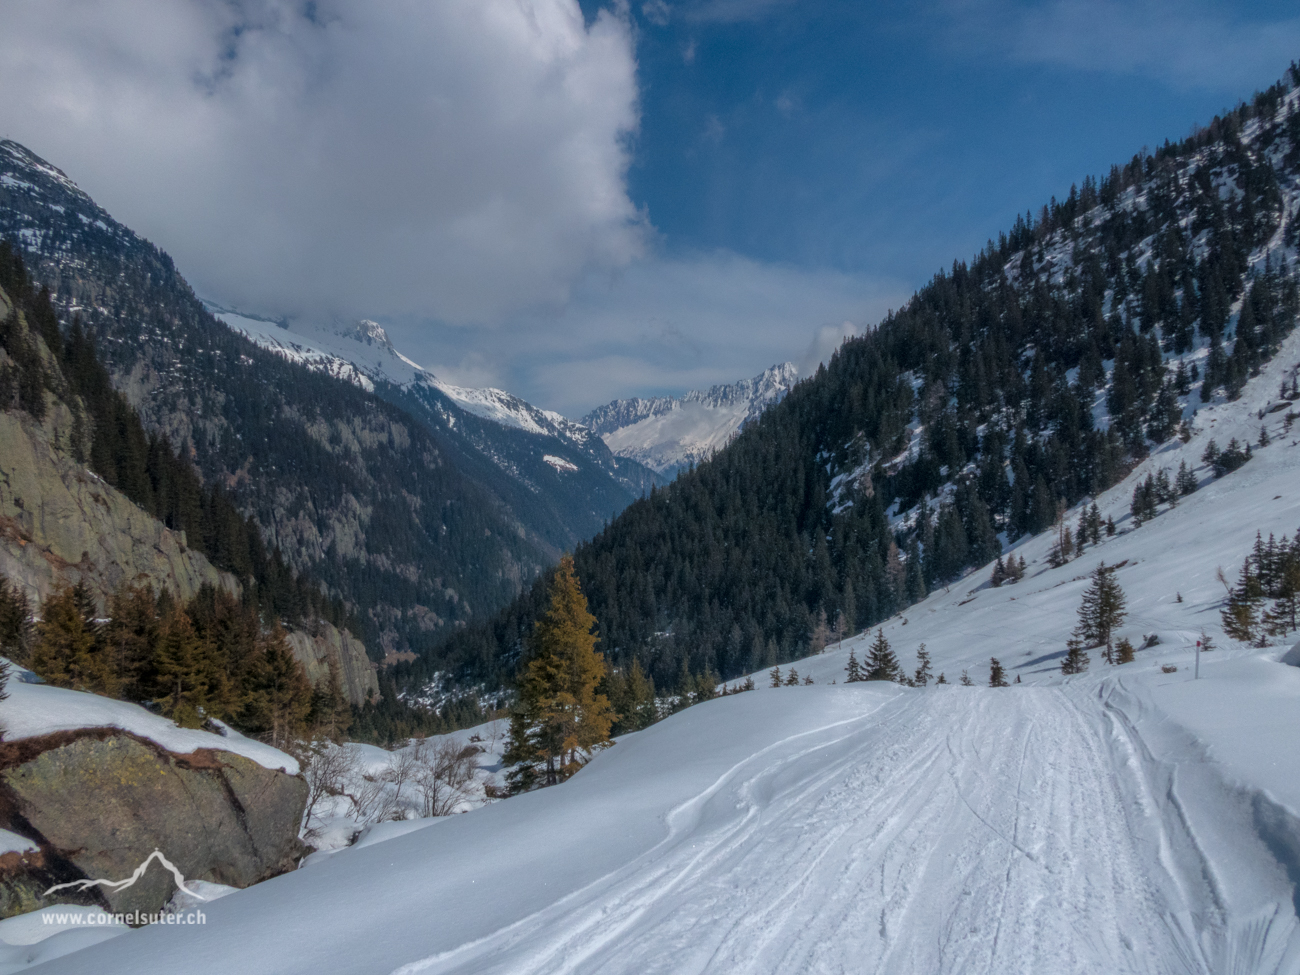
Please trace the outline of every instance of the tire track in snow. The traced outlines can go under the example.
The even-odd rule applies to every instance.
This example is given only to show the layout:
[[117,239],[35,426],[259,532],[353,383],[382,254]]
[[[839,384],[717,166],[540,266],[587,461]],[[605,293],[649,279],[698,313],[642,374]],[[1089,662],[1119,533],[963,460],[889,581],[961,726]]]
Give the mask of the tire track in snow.
[[1154,764],[1135,729],[1110,704],[1066,688],[948,689],[899,695],[869,714],[775,743],[740,763],[668,817],[669,836],[629,864],[511,928],[403,971],[578,975],[582,973],[802,972],[947,973],[1124,973],[1166,975],[1254,972],[1294,924],[1294,917],[1251,916],[1232,924],[1212,884],[1174,868],[1191,848],[1210,866],[1171,799],[1154,788]]

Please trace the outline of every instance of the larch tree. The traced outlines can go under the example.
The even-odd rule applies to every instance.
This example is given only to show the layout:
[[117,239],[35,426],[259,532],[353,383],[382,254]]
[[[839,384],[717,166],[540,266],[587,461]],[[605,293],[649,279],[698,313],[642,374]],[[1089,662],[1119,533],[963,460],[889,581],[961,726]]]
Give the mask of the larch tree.
[[569,778],[587,761],[594,750],[612,744],[609,733],[616,716],[606,696],[596,692],[605,675],[604,657],[594,649],[598,638],[592,631],[597,622],[590,612],[576,575],[572,556],[564,556],[550,586],[550,605],[545,615],[537,621],[529,640],[531,656],[522,676],[519,702],[512,717],[506,760],[517,766],[510,780],[516,791],[530,786],[541,776],[547,786]]

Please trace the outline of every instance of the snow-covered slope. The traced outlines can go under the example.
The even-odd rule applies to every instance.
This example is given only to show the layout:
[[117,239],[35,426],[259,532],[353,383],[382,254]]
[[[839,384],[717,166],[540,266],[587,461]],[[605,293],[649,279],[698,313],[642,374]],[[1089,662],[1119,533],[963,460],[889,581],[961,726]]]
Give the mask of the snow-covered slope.
[[663,397],[616,400],[591,412],[581,421],[600,435],[615,454],[633,459],[661,473],[671,473],[677,469],[706,459],[726,444],[744,424],[757,416],[769,405],[781,399],[799,378],[794,364],[785,363],[770,368],[754,378],[727,385],[717,385],[707,391],[691,391],[679,397]]
[[[1297,636],[1263,649],[1235,645],[1220,628],[1218,565],[1231,573],[1250,549],[1256,532],[1292,535],[1300,524],[1300,430],[1286,430],[1284,412],[1261,416],[1300,360],[1300,336],[1293,336],[1238,401],[1203,408],[1190,443],[1168,443],[1098,502],[1120,530],[1070,563],[1049,569],[1045,535],[1020,545],[1029,570],[1018,584],[991,589],[985,567],[881,627],[909,669],[922,642],[953,684],[963,669],[983,685],[993,655],[1024,682],[1007,688],[838,684],[850,649],[863,656],[870,633],[793,666],[817,686],[766,688],[707,702],[620,741],[569,783],[337,854],[211,904],[203,928],[149,927],[60,960],[60,972],[170,972],[182,958],[188,971],[413,973],[830,972],[1298,972],[1300,956],[1294,884],[1300,853],[1300,670],[1277,661]],[[1118,635],[1160,640],[1121,668],[1094,662],[1083,676],[1063,678],[1058,666],[1089,573],[1100,559],[1117,565],[1130,616]],[[1215,481],[1200,468],[1200,490],[1136,528],[1126,512],[1135,481],[1160,468],[1195,465],[1208,440],[1255,439],[1264,421],[1273,440],[1240,469]],[[1218,645],[1193,681],[1194,643],[1204,629]]]

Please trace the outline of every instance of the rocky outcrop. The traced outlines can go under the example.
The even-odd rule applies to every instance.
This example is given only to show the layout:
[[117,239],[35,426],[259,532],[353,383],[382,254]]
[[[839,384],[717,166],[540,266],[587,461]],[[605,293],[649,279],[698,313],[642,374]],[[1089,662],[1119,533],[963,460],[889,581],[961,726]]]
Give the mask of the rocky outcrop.
[[316,686],[329,680],[329,661],[332,657],[339,667],[340,681],[349,700],[359,706],[379,694],[377,676],[363,643],[346,631],[342,631],[327,623],[322,623],[314,635],[298,631],[289,632],[287,639],[295,657],[303,667],[309,680]]
[[230,752],[202,749],[181,756],[118,729],[103,728],[25,739],[0,746],[0,825],[35,842],[40,851],[0,857],[0,918],[56,903],[97,903],[112,911],[158,911],[177,889],[172,874],[154,862],[133,885],[118,890],[96,887],[81,895],[63,891],[46,900],[39,895],[52,884],[87,878],[126,880],[157,849],[186,877],[242,888],[293,868],[305,849],[297,837],[308,788],[303,778],[274,771]]
[[67,407],[50,396],[47,416],[42,424],[21,412],[0,412],[0,573],[23,586],[39,604],[63,583],[84,582],[102,599],[125,582],[169,589],[186,601],[206,582],[238,591],[233,577],[216,569],[202,554],[186,547],[184,533],[172,532],[122,494],[76,462],[60,445],[66,442],[74,423]]

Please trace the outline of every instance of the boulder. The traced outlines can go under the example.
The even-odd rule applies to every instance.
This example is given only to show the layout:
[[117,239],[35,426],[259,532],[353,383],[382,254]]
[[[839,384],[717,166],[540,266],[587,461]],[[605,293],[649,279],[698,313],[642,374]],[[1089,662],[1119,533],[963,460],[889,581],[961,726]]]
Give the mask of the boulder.
[[134,884],[120,889],[94,887],[82,895],[64,891],[47,901],[38,895],[53,884],[82,878],[126,880],[157,850],[188,880],[197,879],[242,888],[293,868],[306,849],[297,838],[308,789],[303,778],[272,770],[233,753],[204,748],[188,754],[175,754],[150,741],[111,727],[59,733],[0,745],[0,825],[37,843],[40,851],[0,858],[0,918],[57,902],[98,904],[112,911],[160,911],[177,888],[173,875],[155,860]]

